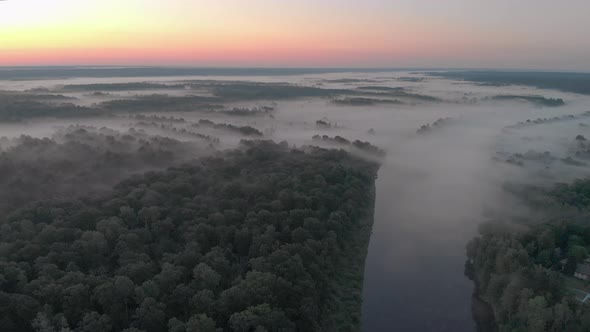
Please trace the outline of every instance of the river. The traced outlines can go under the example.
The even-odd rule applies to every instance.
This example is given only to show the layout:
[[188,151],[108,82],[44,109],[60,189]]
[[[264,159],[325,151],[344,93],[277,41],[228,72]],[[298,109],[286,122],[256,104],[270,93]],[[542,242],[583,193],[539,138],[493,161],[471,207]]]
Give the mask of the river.
[[464,243],[470,239],[465,237],[465,242],[457,241],[456,223],[450,223],[447,228],[442,222],[428,230],[420,226],[429,224],[429,220],[418,220],[429,208],[427,202],[417,205],[413,200],[418,191],[406,186],[406,179],[400,179],[400,174],[390,174],[392,168],[382,167],[376,186],[377,190],[374,225],[366,262],[363,295],[363,331],[475,331],[475,326],[471,313],[471,298],[474,284],[463,275],[464,265]]
[[411,140],[402,141],[392,138],[389,144],[392,152],[382,166],[376,184],[376,197],[373,229],[366,262],[363,295],[363,331],[475,331],[475,324],[472,316],[471,301],[474,286],[472,282],[464,276],[465,244],[476,235],[478,226],[484,218],[484,211],[492,204],[499,201],[498,196],[501,192],[500,182],[493,176],[495,167],[490,161],[491,136],[481,129],[474,136],[469,128],[453,127],[453,130],[437,133],[437,137],[417,137]]

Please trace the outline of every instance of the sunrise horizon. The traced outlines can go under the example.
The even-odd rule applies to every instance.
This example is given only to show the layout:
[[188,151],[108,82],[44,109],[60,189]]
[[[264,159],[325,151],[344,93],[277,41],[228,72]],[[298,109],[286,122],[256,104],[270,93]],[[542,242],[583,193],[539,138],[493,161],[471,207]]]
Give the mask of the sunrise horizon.
[[[568,16],[559,15],[539,27],[538,12],[552,13],[554,7],[550,1],[537,1],[533,12],[528,4],[501,1],[490,4],[474,4],[465,0],[452,0],[443,4],[429,0],[411,1],[372,0],[361,3],[350,1],[328,1],[318,4],[305,0],[297,3],[254,1],[198,1],[176,0],[165,3],[153,0],[120,2],[112,0],[82,2],[71,0],[44,1],[40,0],[8,0],[0,2],[0,66],[170,66],[211,67],[422,68],[517,69],[590,71],[590,46],[579,42],[583,36],[585,2],[576,0],[561,9]],[[513,19],[508,23],[502,18],[507,12]]]
[[590,331],[590,38],[590,0],[146,0],[0,0],[0,332],[280,332],[313,331],[387,332]]
[[0,69],[72,69],[76,68],[81,69],[180,69],[231,70],[235,69],[244,70],[293,70],[302,71],[307,70],[332,72],[336,73],[344,71],[362,72],[415,71],[451,71],[514,72],[539,72],[590,73],[590,69],[586,70],[555,68],[523,67],[456,67],[422,66],[423,67],[402,66],[398,67],[394,66],[375,67],[377,66],[312,66],[291,66],[237,65],[201,65],[197,64],[193,65],[173,64],[137,64],[137,65],[113,63],[102,64],[84,63],[79,64],[50,64],[0,65]]

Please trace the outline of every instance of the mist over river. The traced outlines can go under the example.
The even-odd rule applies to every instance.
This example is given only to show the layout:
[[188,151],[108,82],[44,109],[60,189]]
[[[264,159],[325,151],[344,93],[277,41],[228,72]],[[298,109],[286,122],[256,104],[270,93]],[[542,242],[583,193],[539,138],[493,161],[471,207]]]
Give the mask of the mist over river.
[[[219,89],[218,82],[251,88],[260,84],[280,95],[280,99],[269,95],[224,99],[221,106],[208,103],[206,107],[223,111],[196,112],[178,107],[164,112],[154,109],[139,113],[119,113],[114,105],[108,116],[69,117],[0,123],[0,135],[10,139],[24,134],[36,137],[51,137],[70,125],[103,127],[122,132],[129,130],[207,145],[222,149],[236,147],[247,132],[254,132],[261,138],[287,142],[295,146],[312,145],[342,148],[336,137],[370,143],[386,152],[376,182],[376,197],[373,228],[365,266],[362,311],[362,326],[365,331],[475,331],[476,327],[472,314],[473,283],[464,276],[465,244],[477,234],[478,225],[490,219],[525,213],[502,189],[505,184],[515,182],[545,182],[565,181],[588,174],[588,168],[565,159],[576,135],[590,134],[585,124],[590,96],[522,86],[502,86],[480,85],[431,76],[426,73],[392,71],[388,72],[313,73],[299,75],[132,77],[105,77],[40,80],[0,81],[0,90],[19,92],[59,93],[80,108],[127,99],[168,98],[176,102],[185,97],[201,100],[214,96],[208,88]],[[277,87],[284,88],[284,84],[293,85],[306,95],[293,98]],[[546,121],[532,122],[527,120],[539,118],[554,119],[554,130],[547,130]],[[552,163],[540,162],[532,156],[550,152]],[[566,101],[562,107],[545,107],[550,98]],[[374,158],[345,144],[344,148],[365,158]],[[112,83],[129,84],[129,88],[104,86]],[[95,84],[93,90],[79,85]]]

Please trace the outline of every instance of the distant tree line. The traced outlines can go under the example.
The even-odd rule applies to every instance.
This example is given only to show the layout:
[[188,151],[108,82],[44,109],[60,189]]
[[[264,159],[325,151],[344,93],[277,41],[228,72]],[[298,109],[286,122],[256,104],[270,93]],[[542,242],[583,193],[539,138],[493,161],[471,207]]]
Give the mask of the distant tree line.
[[544,89],[556,89],[561,91],[585,94],[590,94],[590,73],[560,72],[541,72],[495,71],[453,71],[451,72],[432,72],[428,75],[444,77],[450,79],[472,81],[484,86],[526,85]]
[[546,98],[542,96],[528,95],[497,95],[492,97],[493,100],[522,100],[527,101],[535,105],[539,106],[552,107],[556,107],[566,105],[562,98]]
[[231,124],[221,123],[216,123],[210,120],[206,119],[200,119],[198,124],[193,124],[193,126],[199,126],[210,127],[215,129],[229,131],[238,133],[245,136],[255,136],[262,137],[264,134],[257,129],[253,127],[249,126],[236,126]]

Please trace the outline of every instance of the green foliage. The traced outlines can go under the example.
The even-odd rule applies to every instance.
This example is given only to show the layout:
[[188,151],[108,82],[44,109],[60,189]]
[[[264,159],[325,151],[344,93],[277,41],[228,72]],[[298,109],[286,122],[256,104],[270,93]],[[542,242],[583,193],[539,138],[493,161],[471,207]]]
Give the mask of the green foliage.
[[569,185],[562,184],[557,186],[551,193],[554,197],[555,195],[557,201],[565,205],[568,205],[576,207],[580,209],[588,209],[590,206],[590,179],[585,179],[583,180],[576,180],[573,184]]
[[244,142],[242,148],[160,172],[151,172],[129,178],[97,198],[67,198],[35,202],[4,217],[0,227],[0,323],[3,330],[28,331],[78,330],[83,331],[214,331],[218,329],[233,331],[285,331],[358,330],[362,279],[358,274],[348,274],[352,256],[361,271],[370,231],[377,164],[355,158],[343,151],[309,148],[305,152],[269,142]]
[[[133,174],[163,168],[195,158],[204,148],[196,143],[181,142],[170,138],[146,135],[133,129],[123,134],[109,129],[80,126],[71,126],[55,134],[52,139],[23,136],[10,140],[0,138],[0,183],[0,212],[4,212],[24,205],[32,201],[50,198],[66,198],[78,195],[86,196],[98,191],[108,190],[111,186]],[[54,241],[54,233],[47,231],[45,243]],[[2,146],[7,146],[3,151]]]
[[[480,231],[480,236],[471,241],[467,246],[468,266],[467,270],[476,283],[480,296],[492,306],[501,331],[588,331],[590,327],[590,310],[576,300],[570,286],[571,278],[578,265],[587,258],[590,247],[590,228],[583,214],[588,205],[586,196],[588,181],[584,180],[570,185],[560,185],[548,192],[552,200],[559,203],[551,206],[558,211],[547,212],[555,221],[522,225],[494,224],[485,225]],[[578,207],[582,222],[556,218],[564,205]],[[534,189],[530,189],[534,193],[538,192]]]

